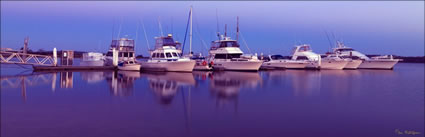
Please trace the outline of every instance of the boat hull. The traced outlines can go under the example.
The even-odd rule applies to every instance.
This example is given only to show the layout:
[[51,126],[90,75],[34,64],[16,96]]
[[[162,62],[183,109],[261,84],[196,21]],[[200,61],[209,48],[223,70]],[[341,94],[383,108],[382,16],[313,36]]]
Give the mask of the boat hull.
[[320,67],[320,69],[324,69],[337,70],[342,70],[348,63],[348,61],[340,60],[333,60],[329,61],[322,61]]
[[395,59],[390,59],[386,60],[366,60],[362,62],[358,68],[361,69],[393,69],[394,65],[398,63],[399,60]]
[[140,71],[141,65],[139,64],[125,64],[122,66],[118,66],[119,71],[120,70],[133,71]]
[[276,62],[270,61],[272,62],[264,62],[261,67],[265,69],[303,69],[310,63],[308,62],[299,62],[283,61]]
[[213,68],[215,70],[224,70],[241,71],[258,71],[261,65],[262,65],[262,61],[216,61],[215,63],[214,61]]
[[194,68],[196,61],[192,60],[188,61],[176,61],[158,62],[143,62],[141,66],[142,71],[143,70],[150,71],[165,71],[184,72],[192,72]]
[[192,70],[203,71],[208,71],[213,69],[207,65],[203,66],[205,65],[195,65],[194,69]]
[[362,60],[351,60],[351,62],[350,60],[344,68],[345,69],[357,69],[360,65],[361,63],[362,65]]

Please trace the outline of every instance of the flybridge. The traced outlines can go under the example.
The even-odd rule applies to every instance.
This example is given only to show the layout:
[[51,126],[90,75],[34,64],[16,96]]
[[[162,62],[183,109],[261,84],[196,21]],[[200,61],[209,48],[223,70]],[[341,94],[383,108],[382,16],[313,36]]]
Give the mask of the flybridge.
[[177,48],[178,49],[182,48],[181,47],[181,43],[177,42],[179,41],[174,41],[174,40],[171,34],[167,34],[169,35],[165,37],[156,37],[156,42],[155,49],[162,48],[165,46],[172,46]]
[[240,47],[239,43],[235,40],[231,40],[230,37],[226,37],[222,40],[212,42],[211,49],[214,49],[228,47]]

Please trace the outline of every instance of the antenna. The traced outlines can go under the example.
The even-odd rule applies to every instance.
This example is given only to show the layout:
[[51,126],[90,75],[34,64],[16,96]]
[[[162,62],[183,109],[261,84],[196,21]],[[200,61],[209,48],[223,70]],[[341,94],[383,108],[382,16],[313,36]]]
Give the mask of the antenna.
[[134,47],[136,44],[136,42],[138,38],[139,24],[140,23],[137,23],[136,32],[136,38],[134,40]]
[[173,30],[173,17],[171,17],[171,34],[174,35]]
[[118,34],[117,39],[121,38],[120,37],[121,28],[123,20],[123,18],[121,18],[121,22],[120,22]]
[[224,37],[227,37],[227,24],[225,24],[225,32]]
[[115,25],[115,21],[113,20],[112,34],[112,36],[111,40],[115,39],[114,38],[114,31]]
[[237,15],[237,21],[236,34],[236,41],[238,41],[239,33],[239,18]]
[[216,33],[217,31],[217,36],[220,41],[220,34],[219,25],[218,14],[218,10],[216,7],[216,17],[217,25],[217,29]]
[[160,17],[158,17],[158,22],[161,36],[165,36],[163,34],[162,26],[160,21]]
[[330,52],[332,45],[332,43],[326,30],[325,32],[330,45],[329,46],[328,52]]

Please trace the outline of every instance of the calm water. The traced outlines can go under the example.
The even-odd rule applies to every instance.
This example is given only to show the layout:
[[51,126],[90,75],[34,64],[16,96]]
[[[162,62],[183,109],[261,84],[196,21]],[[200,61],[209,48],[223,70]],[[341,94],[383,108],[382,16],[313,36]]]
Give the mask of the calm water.
[[[22,66],[2,65],[1,74],[1,137],[110,137],[133,136],[158,137],[235,137],[318,136],[351,136],[355,137],[366,136],[424,136],[424,64],[408,64],[400,63],[392,70],[327,70],[317,71],[295,70],[249,72],[204,72],[182,73],[148,73],[113,71],[97,72],[35,72]],[[399,135],[396,131],[406,131],[420,132],[420,135]]]

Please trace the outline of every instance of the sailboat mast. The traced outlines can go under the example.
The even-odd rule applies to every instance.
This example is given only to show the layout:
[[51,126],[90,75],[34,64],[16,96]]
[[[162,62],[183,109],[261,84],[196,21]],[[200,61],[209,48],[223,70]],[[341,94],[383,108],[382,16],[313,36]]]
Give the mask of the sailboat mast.
[[239,17],[237,15],[237,21],[236,34],[236,41],[238,41],[239,31]]
[[189,44],[190,48],[189,51],[189,55],[192,56],[192,23],[193,25],[192,20],[193,20],[192,5],[190,8],[190,32],[189,37],[190,39]]

